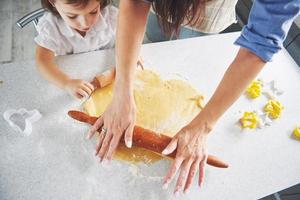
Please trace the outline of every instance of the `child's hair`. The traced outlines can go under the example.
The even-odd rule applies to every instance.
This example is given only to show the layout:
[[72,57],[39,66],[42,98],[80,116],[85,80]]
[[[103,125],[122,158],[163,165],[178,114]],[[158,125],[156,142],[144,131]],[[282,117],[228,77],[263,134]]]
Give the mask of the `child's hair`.
[[[43,8],[57,16],[59,16],[59,14],[56,9],[50,2],[51,1],[53,3],[57,0],[41,0],[41,4]],[[90,0],[62,0],[67,4],[74,4],[76,6],[81,6],[83,7],[87,5],[89,1]],[[105,8],[106,6],[110,4],[111,0],[96,0],[99,1],[101,9]]]

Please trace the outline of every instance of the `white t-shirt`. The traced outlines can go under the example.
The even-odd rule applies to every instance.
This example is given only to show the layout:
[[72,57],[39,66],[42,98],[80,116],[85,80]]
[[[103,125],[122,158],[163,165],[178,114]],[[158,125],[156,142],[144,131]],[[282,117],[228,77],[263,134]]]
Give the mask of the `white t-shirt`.
[[105,49],[114,47],[115,41],[116,30],[118,9],[113,6],[107,6],[101,10],[100,16],[98,22],[88,31],[84,37],[80,35],[77,31],[68,26],[62,18],[56,16],[49,12],[45,12],[43,16],[39,21],[37,27],[38,36],[34,39],[37,44],[54,52],[56,56],[69,54],[86,52],[93,51],[101,49]]

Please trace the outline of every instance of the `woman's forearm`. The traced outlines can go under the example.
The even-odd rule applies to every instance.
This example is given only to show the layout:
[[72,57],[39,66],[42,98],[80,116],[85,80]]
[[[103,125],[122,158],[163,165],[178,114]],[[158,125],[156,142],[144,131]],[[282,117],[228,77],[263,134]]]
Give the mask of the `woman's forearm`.
[[134,72],[136,67],[139,54],[145,31],[147,18],[150,8],[150,4],[146,3],[142,1],[130,0],[120,0],[120,10],[118,19],[118,23],[116,43],[116,86],[124,87],[122,86],[129,88],[132,92],[132,85],[134,76]]
[[217,88],[210,100],[199,114],[193,121],[195,125],[201,123],[205,124],[207,127],[209,132],[217,121],[228,108],[238,99],[245,89],[249,84],[257,75],[261,70],[265,64],[265,62],[257,56],[246,49],[242,48],[241,47],[236,57],[227,70]]
[[55,63],[54,60],[54,55],[51,51],[40,46],[37,46],[36,51],[36,61],[37,67],[39,71],[45,79],[57,86],[63,89],[64,89],[65,86],[69,79],[69,77],[61,71]]

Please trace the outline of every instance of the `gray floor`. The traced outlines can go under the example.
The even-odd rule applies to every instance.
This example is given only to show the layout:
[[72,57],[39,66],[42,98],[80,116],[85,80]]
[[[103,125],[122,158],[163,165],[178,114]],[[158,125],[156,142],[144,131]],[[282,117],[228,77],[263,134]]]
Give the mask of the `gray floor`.
[[300,200],[300,184],[297,185],[289,188],[278,192],[276,193],[263,198],[260,200]]
[[[0,27],[2,27],[0,30],[0,70],[1,68],[1,63],[13,62],[31,59],[34,59],[35,43],[34,45],[33,39],[36,34],[35,30],[32,24],[22,29],[18,28],[15,24],[16,21],[26,14],[36,9],[40,8],[40,0],[0,0]],[[300,183],[298,185],[263,198],[263,200],[300,200]]]
[[22,30],[18,28],[15,24],[16,21],[30,11],[34,10],[40,7],[40,0],[25,0],[27,1],[19,0],[0,0],[0,27],[2,27],[0,30],[0,62],[11,62],[25,60],[34,58],[34,44],[33,39],[36,33],[33,27],[31,26],[26,27]]

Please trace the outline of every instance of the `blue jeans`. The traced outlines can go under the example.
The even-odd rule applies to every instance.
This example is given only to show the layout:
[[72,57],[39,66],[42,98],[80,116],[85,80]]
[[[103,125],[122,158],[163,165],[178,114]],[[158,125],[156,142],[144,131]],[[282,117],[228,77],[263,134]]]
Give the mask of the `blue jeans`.
[[151,12],[150,13],[148,19],[146,33],[147,38],[152,42],[168,41],[169,40],[182,39],[186,38],[197,37],[206,35],[210,35],[209,34],[196,31],[189,28],[182,26],[178,36],[179,37],[173,36],[170,38],[166,37],[160,27],[157,19],[156,15]]

